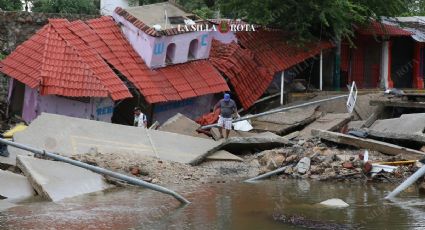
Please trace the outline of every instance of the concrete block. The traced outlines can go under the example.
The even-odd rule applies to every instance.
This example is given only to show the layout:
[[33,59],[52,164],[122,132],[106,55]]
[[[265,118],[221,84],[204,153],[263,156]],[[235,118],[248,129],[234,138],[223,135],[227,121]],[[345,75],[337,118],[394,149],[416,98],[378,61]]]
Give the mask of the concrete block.
[[[220,144],[212,140],[156,130],[150,130],[142,128],[108,123],[53,114],[43,113],[32,122],[26,130],[15,134],[14,138],[16,142],[25,144],[36,148],[58,153],[65,156],[70,156],[87,153],[92,149],[96,149],[98,152],[108,154],[138,154],[183,163],[189,163],[194,159]],[[28,152],[12,147],[7,148],[11,154],[25,154]]]
[[19,174],[16,174],[8,171],[0,170],[0,196],[5,197],[9,200],[21,200],[29,198],[35,195],[35,192],[33,188],[26,177]]
[[30,157],[18,156],[17,159],[17,165],[24,173],[33,187],[41,197],[51,201],[58,201],[63,199],[94,192],[101,191],[110,187],[104,180],[103,176],[100,175],[88,170],[65,163],[56,161],[44,160]]

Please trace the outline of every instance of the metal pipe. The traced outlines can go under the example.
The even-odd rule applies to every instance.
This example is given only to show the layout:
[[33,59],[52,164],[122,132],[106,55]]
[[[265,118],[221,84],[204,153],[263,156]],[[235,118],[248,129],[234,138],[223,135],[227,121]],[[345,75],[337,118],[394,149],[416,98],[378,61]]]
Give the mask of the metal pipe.
[[142,180],[132,177],[111,171],[103,168],[91,165],[65,157],[49,152],[42,150],[37,149],[25,145],[10,141],[0,138],[0,143],[8,145],[21,149],[37,154],[49,157],[56,160],[71,164],[75,166],[87,169],[99,174],[107,175],[114,178],[129,182],[129,183],[147,188],[153,190],[170,195],[177,199],[179,201],[184,204],[189,204],[190,202],[186,199],[177,193],[164,187],[146,182]]
[[[337,96],[330,98],[314,101],[292,106],[281,108],[261,113],[242,117],[232,120],[232,123],[240,121],[246,120],[263,116],[279,112],[287,111],[293,109],[299,108],[312,105],[319,104],[321,103],[339,99],[348,97],[348,95],[339,95],[341,96]],[[202,125],[201,129],[206,129],[216,127],[219,125],[217,123],[209,125],[203,126]]]
[[388,195],[384,198],[387,199],[391,199],[398,195],[399,193],[403,191],[415,182],[425,174],[425,166],[423,166],[412,175],[408,178],[401,184]]
[[323,52],[321,49],[320,56],[320,84],[319,88],[321,92],[323,89]]
[[288,165],[275,170],[261,175],[257,176],[256,177],[245,180],[244,182],[254,182],[252,181],[263,179],[277,174],[283,172],[289,167],[295,165],[293,164],[289,165]]
[[284,69],[281,73],[281,85],[280,100],[280,104],[283,105],[283,101],[284,89]]

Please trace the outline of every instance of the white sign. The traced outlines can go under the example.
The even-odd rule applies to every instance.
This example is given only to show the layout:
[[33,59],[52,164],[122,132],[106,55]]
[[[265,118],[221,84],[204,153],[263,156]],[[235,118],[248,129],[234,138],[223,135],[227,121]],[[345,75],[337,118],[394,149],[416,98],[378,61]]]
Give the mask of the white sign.
[[353,82],[351,86],[350,93],[348,97],[347,104],[346,102],[347,109],[349,113],[352,113],[355,107],[357,96],[357,88],[354,81]]

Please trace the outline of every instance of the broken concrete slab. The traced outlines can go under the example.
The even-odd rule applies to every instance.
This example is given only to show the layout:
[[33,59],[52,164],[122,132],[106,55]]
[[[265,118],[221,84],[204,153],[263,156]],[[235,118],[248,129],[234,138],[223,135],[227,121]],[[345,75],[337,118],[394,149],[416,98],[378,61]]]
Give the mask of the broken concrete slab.
[[7,211],[5,210],[15,207],[20,205],[17,205],[7,201],[8,200],[0,200],[0,212]]
[[424,132],[425,126],[425,113],[417,113],[413,114],[404,114],[397,118],[378,120],[373,123],[374,124],[367,129],[366,130],[371,138],[378,138],[417,142],[425,145],[425,136]]
[[230,153],[230,152],[224,150],[220,150],[215,153],[211,154],[211,155],[206,157],[207,160],[216,160],[233,161],[243,161],[243,159],[235,155]]
[[[43,113],[34,120],[26,130],[15,134],[14,140],[19,143],[24,143],[32,147],[61,154],[68,157],[79,154],[85,154],[94,149],[98,152],[106,154],[138,154],[146,156],[157,157],[161,159],[183,163],[188,163],[221,144],[216,141],[179,134],[161,131],[108,123],[53,114]],[[9,147],[9,152],[19,155],[26,154],[28,152],[13,147]]]
[[374,111],[376,107],[377,106],[374,106],[370,105],[370,101],[379,98],[379,97],[381,94],[379,94],[375,93],[377,94],[372,94],[360,95],[357,97],[356,104],[354,110],[360,118],[362,120],[366,120]]
[[424,157],[425,153],[417,150],[407,148],[392,144],[371,139],[364,139],[352,136],[334,132],[321,130],[312,129],[312,135],[320,138],[324,140],[330,141],[335,143],[353,146],[359,148],[367,149],[371,150],[375,150],[388,155],[400,155],[406,159],[420,159]]
[[348,130],[354,130],[361,129],[365,123],[366,122],[361,120],[359,121],[352,121],[348,122],[347,127]]
[[0,170],[0,196],[7,198],[8,200],[12,200],[17,201],[29,198],[34,196],[35,192],[33,188],[26,177],[19,174],[16,174],[8,171]]
[[[10,152],[9,150],[9,156],[7,157],[0,156],[0,169],[2,169],[4,170],[10,167],[11,166],[15,166],[16,164],[16,158],[17,154],[14,152]],[[21,152],[18,154],[28,156],[33,156],[33,154],[29,152]]]
[[283,112],[280,112],[256,118],[252,120],[252,124],[255,130],[268,131],[276,133],[280,135],[284,135],[294,131],[299,128],[304,126],[312,122],[321,116],[321,112],[317,112],[316,110],[318,106],[310,106],[303,108],[299,108]]
[[383,106],[386,107],[393,107],[412,108],[425,108],[425,102],[407,101],[406,101],[399,97],[381,95],[381,96],[377,98],[370,101],[370,105],[374,106],[377,105]]
[[338,130],[348,123],[352,118],[352,115],[348,113],[340,113],[342,114],[337,113],[333,114],[334,113],[330,113],[318,119],[304,128],[304,129],[300,131],[299,139],[308,139],[312,137],[311,132],[311,130],[316,129],[323,130],[334,131]]
[[63,199],[94,192],[101,191],[110,187],[105,181],[102,176],[91,171],[62,162],[38,159],[33,157],[17,156],[17,165],[27,177],[30,183],[40,196],[51,201],[58,201]]
[[206,152],[206,153],[199,156],[189,163],[192,165],[196,165],[200,163],[207,157],[211,155],[220,150],[225,150],[234,153],[249,149],[254,149],[263,150],[292,145],[289,140],[271,133],[262,133],[264,134],[259,134],[253,137],[232,137],[225,140],[218,141],[219,145]]
[[300,132],[299,131],[295,131],[295,132],[290,133],[284,136],[283,137],[289,140],[291,140],[297,138],[300,134]]
[[[229,134],[229,137],[249,137],[257,135],[258,133],[251,132],[239,131],[235,130],[231,130]],[[213,138],[213,139],[218,140],[222,139],[218,128],[214,127],[215,128],[211,128],[210,131]]]
[[185,116],[179,113],[169,119],[163,124],[158,128],[158,130],[163,131],[181,134],[191,136],[210,139],[208,136],[202,133],[198,133],[196,130],[201,126],[199,124]]

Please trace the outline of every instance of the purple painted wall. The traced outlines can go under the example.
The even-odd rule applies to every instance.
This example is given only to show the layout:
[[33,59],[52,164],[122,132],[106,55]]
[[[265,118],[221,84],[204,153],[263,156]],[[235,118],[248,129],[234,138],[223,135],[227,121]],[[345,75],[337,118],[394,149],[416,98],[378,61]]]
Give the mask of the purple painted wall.
[[26,86],[25,91],[24,102],[22,116],[26,122],[30,122],[43,112],[51,113],[81,118],[110,122],[112,115],[114,102],[109,98],[91,98],[87,103],[62,97],[52,95],[40,96],[37,89],[33,89]]
[[[207,59],[209,56],[211,46],[211,42],[213,38],[225,43],[229,43],[232,41],[237,41],[235,34],[230,32],[223,34],[218,31],[202,31],[180,34],[172,36],[155,37],[149,36],[129,22],[121,16],[115,13],[112,16],[117,22],[121,23],[121,28],[124,34],[132,46],[143,59],[150,68],[156,68],[166,66],[166,61],[167,49],[169,45],[173,43],[176,45],[174,55],[171,59],[171,63],[167,64],[176,64],[198,59]],[[197,46],[196,52],[194,53],[193,57],[189,58],[189,51],[190,45],[193,40],[196,40]]]

